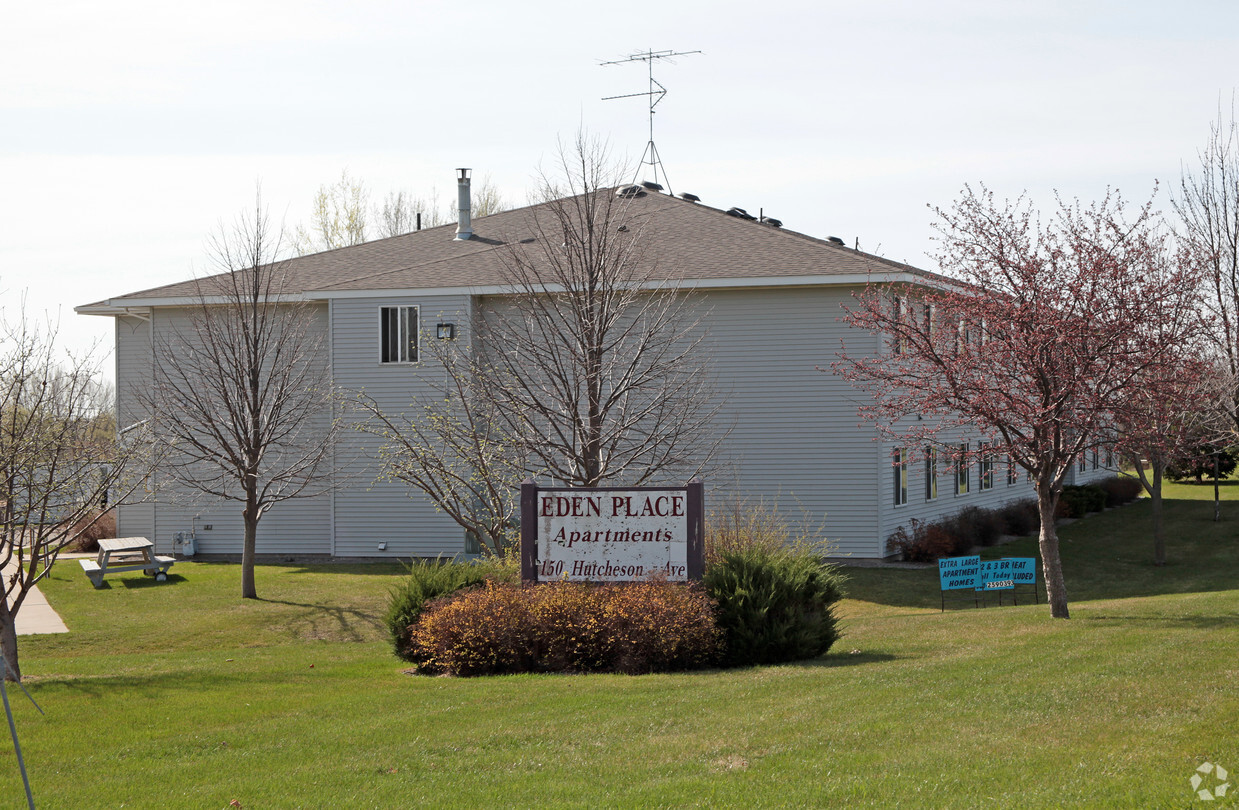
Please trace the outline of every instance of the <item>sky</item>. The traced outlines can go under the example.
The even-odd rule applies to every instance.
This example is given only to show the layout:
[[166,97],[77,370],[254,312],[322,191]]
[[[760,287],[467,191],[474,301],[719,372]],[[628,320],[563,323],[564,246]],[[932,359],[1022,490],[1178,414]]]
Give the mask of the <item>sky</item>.
[[933,206],[949,206],[965,184],[984,183],[1002,198],[1026,193],[1044,209],[1060,196],[1092,201],[1116,187],[1130,200],[1169,209],[1171,194],[1239,86],[1239,4],[1229,2],[974,1],[737,3],[630,0],[619,5],[537,0],[494,2],[218,0],[200,5],[132,0],[14,2],[5,6],[0,44],[0,304],[9,323],[23,316],[58,323],[60,343],[80,355],[94,346],[104,374],[111,377],[112,318],[76,315],[72,307],[210,272],[206,237],[253,204],[258,186],[273,218],[290,230],[307,221],[315,192],[345,172],[367,185],[374,203],[396,190],[453,200],[457,166],[489,180],[510,204],[524,204],[539,169],[552,169],[558,146],[582,131],[603,139],[634,175],[650,133],[646,98],[601,99],[649,89],[645,63],[601,64],[646,51],[702,51],[654,64],[654,77],[668,89],[654,116],[654,136],[672,191],[695,193],[706,204],[778,217],[787,227],[933,270]]

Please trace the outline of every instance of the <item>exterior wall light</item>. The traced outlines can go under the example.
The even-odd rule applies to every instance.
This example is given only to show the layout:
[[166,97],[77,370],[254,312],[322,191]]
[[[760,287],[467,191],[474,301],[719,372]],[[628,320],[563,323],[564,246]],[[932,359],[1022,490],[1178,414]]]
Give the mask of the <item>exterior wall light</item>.
[[438,323],[436,326],[437,334],[437,338],[441,340],[449,340],[454,339],[455,333],[455,327],[453,323]]

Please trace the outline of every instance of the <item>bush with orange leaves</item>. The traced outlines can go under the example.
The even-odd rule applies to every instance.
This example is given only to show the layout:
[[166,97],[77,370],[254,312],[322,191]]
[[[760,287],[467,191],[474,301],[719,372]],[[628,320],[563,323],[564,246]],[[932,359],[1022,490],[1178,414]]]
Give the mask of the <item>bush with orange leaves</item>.
[[715,622],[714,604],[699,586],[652,581],[605,585],[559,582],[524,587],[493,582],[429,603],[410,630],[410,647],[420,672],[466,676],[534,671],[644,673],[699,668],[716,663],[720,648],[720,632]]

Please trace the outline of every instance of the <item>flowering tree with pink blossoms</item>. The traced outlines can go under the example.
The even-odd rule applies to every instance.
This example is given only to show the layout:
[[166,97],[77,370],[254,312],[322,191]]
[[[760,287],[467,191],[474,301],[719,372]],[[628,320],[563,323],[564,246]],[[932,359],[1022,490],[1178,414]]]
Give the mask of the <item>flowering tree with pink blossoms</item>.
[[873,396],[861,413],[877,425],[882,435],[915,446],[939,443],[963,430],[980,434],[986,454],[1002,454],[1028,472],[1036,490],[1040,517],[1039,541],[1048,601],[1054,618],[1070,617],[1054,518],[1065,477],[1084,452],[1112,441],[1136,390],[1148,392],[1176,377],[1177,347],[1192,342],[1200,321],[1186,316],[1163,322],[1167,314],[1195,312],[1195,287],[1190,267],[1169,258],[1167,240],[1149,203],[1129,214],[1117,192],[1090,206],[1062,201],[1044,222],[1026,197],[998,202],[990,190],[967,188],[949,209],[936,209],[939,247],[936,257],[945,277],[926,277],[924,284],[871,284],[848,311],[850,324],[883,337],[883,350],[853,355],[845,346],[834,369]]

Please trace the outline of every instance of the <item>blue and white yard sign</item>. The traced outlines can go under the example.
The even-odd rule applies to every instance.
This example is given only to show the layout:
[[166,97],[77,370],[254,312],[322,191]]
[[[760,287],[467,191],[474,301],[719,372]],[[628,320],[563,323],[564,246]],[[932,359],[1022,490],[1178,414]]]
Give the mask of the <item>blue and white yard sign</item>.
[[941,590],[972,589],[980,589],[980,559],[978,555],[968,557],[944,558],[939,560],[939,569],[941,586]]
[[1036,585],[1036,558],[1005,558],[1005,562],[1011,563],[1011,577],[1015,585]]
[[1011,567],[1008,559],[980,561],[981,577],[981,584],[975,589],[986,591],[1014,589],[1015,583],[1011,575]]

